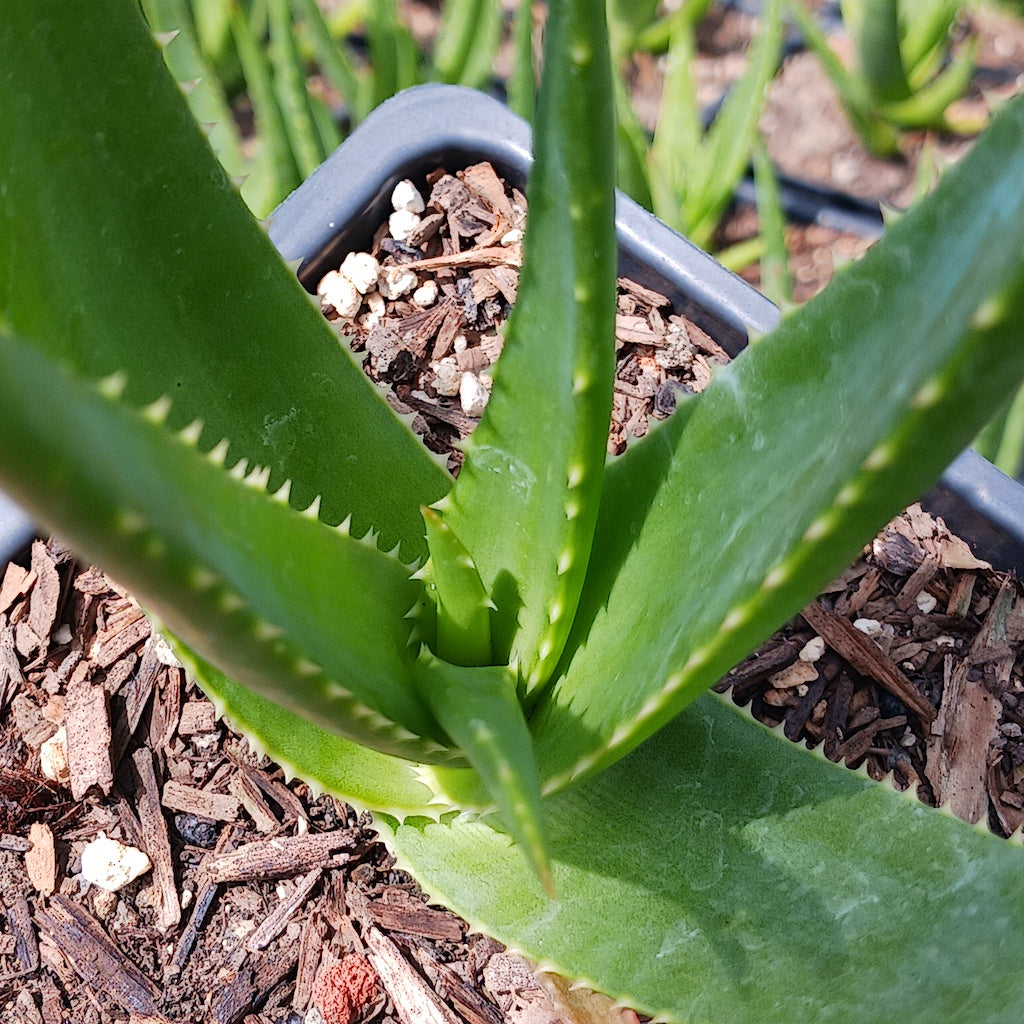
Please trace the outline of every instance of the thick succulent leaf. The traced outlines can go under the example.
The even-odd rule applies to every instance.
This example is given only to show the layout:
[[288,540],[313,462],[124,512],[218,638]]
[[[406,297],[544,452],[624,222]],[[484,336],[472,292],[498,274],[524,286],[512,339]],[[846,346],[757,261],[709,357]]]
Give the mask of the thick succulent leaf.
[[481,89],[486,88],[494,78],[493,63],[502,35],[502,9],[497,0],[449,0],[444,5],[441,25],[434,45],[433,66],[436,78],[443,82]]
[[251,745],[281,766],[287,774],[299,776],[319,791],[331,793],[358,808],[401,816],[425,816],[436,818],[450,807],[439,803],[434,792],[424,781],[422,767],[404,758],[391,756],[344,738],[318,726],[229,678],[173,636],[169,635],[176,654],[219,711],[243,732]]
[[753,345],[715,378],[684,421],[670,421],[608,469],[590,573],[567,650],[564,675],[545,693],[531,721],[545,785],[552,788],[609,763],[668,720],[810,599],[896,511],[922,494],[1024,376],[1024,191],[1024,99],[1007,106],[966,160],[945,176],[934,193],[908,213],[861,261],[846,268],[822,295],[788,316],[774,333]]
[[466,461],[455,487],[439,509],[473,557],[496,607],[494,635],[496,660],[516,662],[528,689],[542,684],[558,656],[571,619],[586,566],[599,497],[612,391],[616,249],[614,229],[614,116],[603,0],[552,4],[545,30],[549,59],[538,103],[524,267],[486,414],[466,446]]
[[906,99],[882,105],[880,109],[884,115],[895,123],[908,128],[943,126],[946,109],[966,92],[974,73],[974,46],[969,46],[955,57],[943,73]]
[[797,26],[807,45],[819,59],[830,81],[840,97],[851,123],[871,151],[878,155],[891,155],[897,153],[899,146],[899,132],[875,111],[863,80],[848,70],[833,50],[811,12],[807,10],[799,0],[787,0],[786,10]]
[[905,99],[911,93],[905,72],[900,44],[899,0],[862,0],[862,10],[855,36],[860,70],[872,100],[878,104]]
[[439,657],[455,665],[476,666],[492,664],[490,617],[493,607],[472,558],[451,529],[433,509],[424,508],[423,513],[431,559],[422,574],[429,597],[434,601],[435,611],[433,618],[435,642],[431,647]]
[[227,473],[218,459],[195,449],[195,429],[174,436],[162,424],[167,407],[142,412],[73,380],[36,348],[0,332],[0,477],[6,490],[81,552],[114,574],[177,635],[239,681],[330,730],[388,752],[418,760],[448,758],[449,752],[425,737],[444,738],[415,688],[407,614],[421,590],[402,562],[378,550],[371,540],[360,541],[288,506],[286,493],[272,496],[265,491],[267,474],[255,467],[250,477]]
[[720,218],[733,197],[737,185],[749,166],[752,145],[759,136],[759,122],[767,97],[767,90],[778,69],[782,54],[783,31],[780,0],[770,0],[762,5],[761,28],[750,53],[748,67],[728,92],[703,144],[704,158],[701,178],[686,185],[683,201],[684,221],[692,241],[704,247],[709,245]]
[[797,1022],[934,1024],[938,1021],[977,1024],[1018,1021],[1024,1014],[1024,981],[1017,966],[1024,954],[1024,851],[814,755],[771,733],[709,694],[612,770],[546,802],[557,901],[546,900],[508,837],[482,823],[406,824],[396,829],[393,848],[433,897],[465,916],[470,923],[542,962],[652,1014],[688,1024],[793,1024]]
[[408,559],[424,553],[419,506],[439,499],[448,487],[446,476],[353,364],[235,193],[188,111],[133,1],[92,0],[68,5],[4,4],[0,16],[0,50],[4,55],[0,87],[0,194],[0,315],[16,330],[90,378],[126,372],[133,402],[149,402],[165,394],[174,396],[174,422],[182,425],[201,415],[206,424],[205,445],[230,437],[230,462],[242,458],[271,468],[272,487],[292,479],[294,503],[302,505],[321,493],[323,518],[336,524],[350,514],[356,535],[375,527],[387,548],[400,541]]
[[438,659],[424,649],[417,664],[418,676],[423,694],[439,721],[473,766],[500,812],[510,833],[548,894],[553,896],[546,831],[538,775],[529,731],[517,693],[517,676],[508,666],[463,667]]

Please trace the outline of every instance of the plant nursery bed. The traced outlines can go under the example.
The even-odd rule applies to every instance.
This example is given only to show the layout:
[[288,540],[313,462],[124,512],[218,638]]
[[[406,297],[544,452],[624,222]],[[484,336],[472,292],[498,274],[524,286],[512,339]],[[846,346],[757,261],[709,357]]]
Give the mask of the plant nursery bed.
[[[436,1021],[482,1024],[636,1020],[635,1014],[573,992],[429,902],[374,837],[372,821],[334,798],[316,794],[250,748],[188,679],[131,596],[97,569],[78,565],[58,542],[38,542],[0,576],[0,1019],[22,1022],[263,1022]],[[716,687],[784,735],[1008,836],[1024,822],[1024,589],[977,557],[940,522],[915,506],[893,521],[838,580]],[[442,168],[398,192],[395,217],[377,231],[367,252],[320,286],[322,308],[393,402],[457,473],[458,441],[472,430],[486,404],[488,371],[501,348],[501,329],[515,296],[525,200],[484,163],[448,175]],[[624,278],[619,281],[616,392],[608,448],[616,452],[672,410],[679,394],[700,390],[729,355],[657,292]]]

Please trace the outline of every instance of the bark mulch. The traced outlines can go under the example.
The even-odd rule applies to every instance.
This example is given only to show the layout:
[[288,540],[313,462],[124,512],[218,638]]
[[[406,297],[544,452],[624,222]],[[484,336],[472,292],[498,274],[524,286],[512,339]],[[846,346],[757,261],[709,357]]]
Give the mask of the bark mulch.
[[[0,1019],[21,1024],[207,1021],[217,1024],[348,1024],[348,1020],[449,1024],[549,1024],[576,1019],[564,1009],[568,993],[558,979],[537,979],[528,963],[429,901],[375,838],[370,817],[328,796],[315,797],[303,782],[286,782],[277,766],[255,754],[196,688],[130,596],[97,569],[79,566],[57,542],[36,541],[24,563],[7,565],[0,582]],[[142,851],[141,875],[125,882],[120,863]],[[606,1020],[635,1021],[635,1016],[598,1004]],[[97,849],[108,857],[96,868]]]
[[[0,1020],[29,1024],[211,1021],[220,1024],[346,1024],[350,1021],[547,1024],[556,1020],[638,1020],[597,997],[580,996],[430,902],[375,838],[372,821],[330,796],[318,796],[251,749],[190,681],[129,594],[96,568],[79,565],[58,541],[37,541],[22,559],[0,570]],[[938,521],[914,505],[887,527],[844,574],[716,687],[764,722],[840,761],[1008,836],[1024,824],[1024,587],[978,559]],[[370,254],[382,270],[343,314],[323,295],[324,309],[396,407],[457,474],[462,458],[456,444],[479,422],[517,282],[525,199],[486,165],[439,171],[415,185],[424,208],[377,232]],[[619,283],[616,329],[618,364],[608,450],[618,452],[674,408],[678,395],[700,390],[727,354],[696,324],[677,314],[659,292],[623,278]],[[806,294],[828,275],[833,238],[810,238]]]

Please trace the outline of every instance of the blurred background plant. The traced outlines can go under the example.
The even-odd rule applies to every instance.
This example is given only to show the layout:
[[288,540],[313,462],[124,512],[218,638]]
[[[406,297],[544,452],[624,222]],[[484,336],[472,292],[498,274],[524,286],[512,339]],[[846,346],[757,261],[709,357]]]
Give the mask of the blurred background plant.
[[898,154],[902,134],[907,129],[932,128],[973,135],[983,128],[983,122],[958,118],[950,108],[966,92],[974,72],[974,41],[969,37],[957,46],[957,37],[964,34],[966,4],[960,0],[839,0],[843,22],[853,47],[853,60],[846,64],[833,49],[818,22],[800,0],[788,0],[787,11],[795,21],[807,45],[816,53],[839,95],[852,124],[872,153],[885,156]]

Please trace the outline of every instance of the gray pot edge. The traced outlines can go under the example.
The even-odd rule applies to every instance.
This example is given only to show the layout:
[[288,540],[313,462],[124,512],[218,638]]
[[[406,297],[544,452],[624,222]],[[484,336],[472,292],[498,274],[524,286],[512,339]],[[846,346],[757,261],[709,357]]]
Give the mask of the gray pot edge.
[[[378,107],[320,167],[269,216],[268,234],[285,259],[300,261],[297,274],[311,291],[322,273],[337,263],[346,251],[368,241],[366,235],[388,212],[390,192],[398,181],[447,164],[454,168],[487,158],[513,179],[524,183],[531,161],[530,127],[496,99],[458,86],[426,85],[404,91]],[[720,339],[734,354],[745,344],[750,332],[765,333],[777,323],[779,311],[762,295],[622,194],[617,197],[617,225],[625,270],[662,289],[677,306]],[[921,500],[971,543],[978,556],[1024,576],[1024,488],[970,449],[954,461],[933,490]],[[20,550],[34,534],[30,520],[0,492],[0,565]]]

